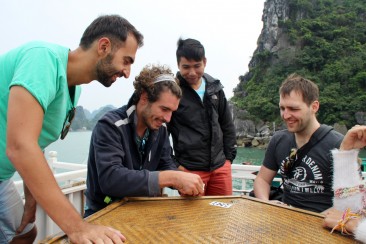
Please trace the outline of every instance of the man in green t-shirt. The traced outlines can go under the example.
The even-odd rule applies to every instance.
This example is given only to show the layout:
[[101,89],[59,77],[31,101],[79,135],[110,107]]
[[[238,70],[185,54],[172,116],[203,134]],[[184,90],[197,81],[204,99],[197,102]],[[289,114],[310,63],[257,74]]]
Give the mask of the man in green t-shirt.
[[[129,78],[131,65],[134,61],[137,49],[143,45],[143,36],[125,19],[117,15],[104,15],[94,20],[85,31],[81,39],[79,47],[72,51],[59,45],[42,42],[31,42],[10,51],[0,56],[0,207],[0,242],[32,243],[37,233],[34,223],[36,206],[36,201],[66,234],[72,243],[94,243],[102,240],[107,242],[120,243],[126,238],[118,231],[110,228],[85,223],[62,193],[49,168],[42,151],[51,143],[61,136],[62,140],[66,135],[71,122],[80,93],[79,85],[89,83],[95,79],[108,88],[119,77]],[[24,181],[25,202],[24,206],[11,178],[17,170]]]

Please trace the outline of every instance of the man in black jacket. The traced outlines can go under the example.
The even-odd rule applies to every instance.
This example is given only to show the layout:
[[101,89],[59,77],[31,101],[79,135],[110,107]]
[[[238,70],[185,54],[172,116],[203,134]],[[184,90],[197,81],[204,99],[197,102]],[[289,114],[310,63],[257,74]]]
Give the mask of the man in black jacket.
[[134,83],[135,91],[127,106],[108,112],[103,118],[99,120],[92,134],[88,163],[88,168],[86,198],[87,207],[85,217],[103,208],[114,200],[130,196],[160,196],[162,187],[173,187],[183,194],[195,196],[203,193],[203,183],[200,177],[194,174],[178,171],[171,156],[171,148],[166,127],[162,125],[170,120],[173,111],[177,109],[182,94],[181,90],[169,68],[162,66],[146,66],[135,79]]
[[198,41],[193,39],[179,40],[176,54],[179,71],[177,75],[183,94],[177,111],[174,112],[171,121],[168,125],[168,129],[172,136],[176,162],[180,169],[200,175],[205,185],[205,192],[201,195],[232,195],[232,186],[231,165],[236,155],[236,134],[228,104],[224,94],[223,87],[219,80],[213,78],[204,72],[206,61],[204,46]]

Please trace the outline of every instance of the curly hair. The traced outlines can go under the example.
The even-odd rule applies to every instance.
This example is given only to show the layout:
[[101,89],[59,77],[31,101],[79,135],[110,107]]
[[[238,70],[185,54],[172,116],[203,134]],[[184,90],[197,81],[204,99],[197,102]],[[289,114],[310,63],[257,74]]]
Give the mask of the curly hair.
[[135,81],[133,83],[135,89],[134,96],[133,104],[137,104],[139,100],[141,95],[144,91],[147,93],[149,102],[152,103],[159,99],[160,95],[163,91],[170,90],[179,100],[182,96],[182,92],[179,83],[178,79],[174,78],[175,82],[167,80],[168,81],[155,82],[156,78],[161,75],[166,74],[174,76],[170,68],[164,65],[146,65],[142,70],[139,75],[135,77]]

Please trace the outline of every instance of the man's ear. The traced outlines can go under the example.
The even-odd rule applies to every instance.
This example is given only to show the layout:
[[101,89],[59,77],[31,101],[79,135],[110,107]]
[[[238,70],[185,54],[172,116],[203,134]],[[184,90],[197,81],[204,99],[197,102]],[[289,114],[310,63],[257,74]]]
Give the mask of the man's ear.
[[99,56],[104,57],[108,55],[111,51],[111,43],[110,39],[106,37],[103,37],[98,40],[98,52]]
[[317,101],[315,101],[311,104],[312,110],[315,112],[313,113],[317,113],[319,109],[320,106],[319,101],[315,100]]
[[148,103],[148,96],[146,91],[143,91],[140,96],[140,100],[141,104],[145,105],[146,104]]

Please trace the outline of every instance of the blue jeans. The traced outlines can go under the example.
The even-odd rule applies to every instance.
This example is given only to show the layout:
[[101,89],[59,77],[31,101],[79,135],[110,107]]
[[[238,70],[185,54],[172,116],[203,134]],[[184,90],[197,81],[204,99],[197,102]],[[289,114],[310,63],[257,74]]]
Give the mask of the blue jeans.
[[[23,201],[17,190],[13,181],[11,179],[3,181],[0,181],[0,244],[5,244],[10,242],[14,238],[16,234],[16,230],[20,225],[23,216],[24,208]],[[31,223],[26,226],[22,233],[18,234],[20,235],[24,234],[30,231],[35,225],[35,223]]]
[[97,212],[91,209],[85,209],[83,218],[86,218],[95,213]]

